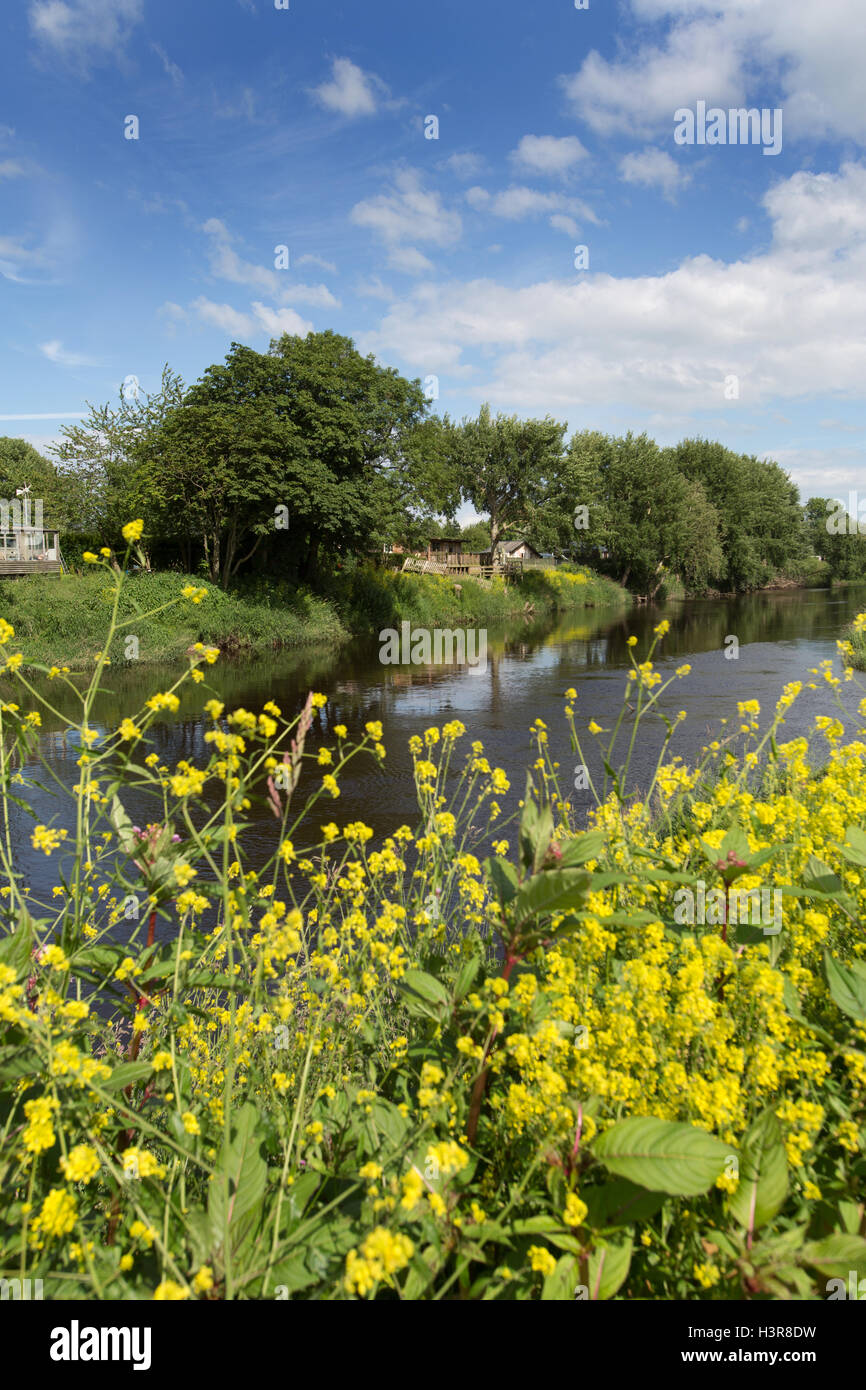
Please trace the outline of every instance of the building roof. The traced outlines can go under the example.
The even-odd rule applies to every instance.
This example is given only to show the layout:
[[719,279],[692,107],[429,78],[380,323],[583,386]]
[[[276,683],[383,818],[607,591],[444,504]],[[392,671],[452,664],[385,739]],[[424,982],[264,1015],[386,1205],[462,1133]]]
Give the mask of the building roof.
[[498,543],[497,548],[509,554],[513,553],[521,547],[525,545],[529,550],[535,550],[535,547],[528,540],[522,539],[510,540]]

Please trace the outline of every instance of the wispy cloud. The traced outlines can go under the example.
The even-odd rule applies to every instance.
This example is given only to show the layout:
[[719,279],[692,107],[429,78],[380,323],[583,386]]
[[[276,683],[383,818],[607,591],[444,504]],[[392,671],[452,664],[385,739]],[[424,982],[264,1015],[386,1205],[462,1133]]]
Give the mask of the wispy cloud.
[[459,152],[451,155],[438,163],[437,168],[447,170],[460,179],[478,178],[486,166],[484,159],[475,152]]
[[60,419],[75,419],[82,418],[85,412],[80,409],[71,411],[55,412],[43,412],[27,414],[23,413],[9,414],[0,414],[0,421],[6,422]]
[[171,60],[163,48],[157,43],[153,43],[151,46],[153,50],[161,60],[164,70],[171,80],[175,87],[181,87],[184,82],[184,75],[182,69],[175,63]]
[[208,260],[213,276],[231,282],[265,290],[285,302],[307,303],[330,308],[339,307],[339,301],[324,284],[313,285],[287,280],[285,271],[279,271],[243,259],[234,248],[235,239],[224,223],[218,218],[210,218],[202,228],[209,240]]
[[307,264],[314,265],[330,273],[334,274],[338,273],[336,265],[312,253],[302,254],[295,263],[299,266]]
[[313,330],[313,324],[303,319],[291,308],[275,308],[255,300],[251,306],[252,314],[243,313],[226,304],[219,304],[204,297],[200,297],[189,307],[202,323],[216,328],[236,340],[264,335],[278,336],[284,333],[302,336]]
[[84,354],[68,351],[60,340],[52,340],[40,345],[40,350],[49,361],[58,365],[71,368],[95,365],[94,360]]
[[388,247],[390,264],[396,269],[411,273],[418,273],[432,268],[431,263],[415,246],[406,243],[422,242],[442,247],[454,246],[462,236],[462,221],[458,212],[445,208],[440,193],[424,189],[417,171],[404,168],[393,176],[393,188],[388,192],[357,203],[352,209],[350,215],[352,221],[373,231]]
[[30,0],[29,15],[31,33],[41,47],[54,57],[70,64],[85,67],[108,60],[125,46],[132,31],[143,19],[143,0]]
[[41,248],[29,248],[20,237],[0,236],[0,275],[13,282],[25,284],[34,282],[24,272],[44,267],[47,261],[46,252]]

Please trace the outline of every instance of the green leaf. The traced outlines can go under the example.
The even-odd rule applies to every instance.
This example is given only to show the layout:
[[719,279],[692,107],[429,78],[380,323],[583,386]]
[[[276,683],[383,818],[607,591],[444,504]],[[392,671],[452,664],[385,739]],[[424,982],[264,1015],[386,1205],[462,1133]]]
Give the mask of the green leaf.
[[18,979],[27,972],[33,948],[33,923],[27,908],[22,908],[19,913],[17,925],[14,932],[4,936],[0,942],[0,962],[14,970]]
[[647,1189],[673,1195],[694,1196],[707,1191],[722,1171],[732,1149],[718,1138],[691,1125],[665,1121],[650,1117],[631,1117],[616,1124],[593,1143],[592,1153],[611,1171]]
[[288,1294],[307,1288],[317,1282],[317,1275],[311,1273],[305,1264],[305,1251],[299,1250],[275,1264],[270,1270],[269,1296],[277,1297],[277,1289],[285,1289]]
[[590,1254],[588,1260],[589,1296],[591,1301],[605,1301],[613,1297],[622,1285],[627,1277],[631,1261],[633,1246],[633,1239],[629,1238],[623,1242],[595,1248]]
[[656,1214],[667,1198],[667,1194],[648,1190],[625,1179],[618,1179],[600,1186],[583,1189],[580,1194],[588,1207],[587,1226],[599,1228],[621,1226],[647,1220]]
[[866,1241],[862,1237],[843,1234],[835,1234],[824,1239],[804,1246],[801,1255],[802,1261],[830,1277],[847,1278],[850,1271],[854,1271],[859,1278],[866,1276]]
[[547,853],[553,833],[553,816],[549,805],[539,809],[533,798],[531,775],[527,773],[525,796],[519,831],[522,861],[525,869],[531,873],[537,872]]
[[824,863],[812,854],[809,859],[806,871],[803,876],[804,885],[809,888],[826,894],[844,891],[844,886],[837,874]]
[[559,867],[563,869],[579,866],[589,861],[598,859],[605,845],[605,837],[602,831],[594,831],[582,834],[566,842],[563,848]]
[[264,1196],[268,1168],[260,1153],[259,1118],[257,1106],[246,1102],[235,1115],[229,1142],[224,1144],[217,1170],[209,1186],[208,1214],[215,1243],[222,1244],[226,1227],[233,1231],[245,1224],[245,1219],[254,1215]]
[[447,992],[441,983],[434,976],[419,970],[407,970],[399,983],[431,1004],[446,1005],[450,1002]]
[[517,890],[518,884],[517,872],[513,865],[501,857],[492,857],[484,860],[484,869],[491,880],[500,903],[505,906],[512,900]]
[[384,1098],[378,1097],[371,1102],[371,1118],[377,1131],[387,1139],[394,1150],[402,1143],[410,1122],[402,1114],[396,1105]]
[[522,885],[513,902],[512,908],[515,922],[518,926],[529,918],[548,914],[583,905],[592,882],[592,876],[585,871],[573,869],[558,869],[537,873]]
[[519,1219],[513,1222],[511,1226],[513,1233],[520,1235],[543,1235],[564,1230],[563,1222],[551,1214],[540,1214],[532,1217]]
[[851,826],[846,829],[846,841],[841,847],[841,852],[846,861],[862,866],[866,866],[866,833],[858,827]]
[[476,954],[463,962],[457,976],[454,989],[455,1000],[459,1002],[467,995],[479,973],[481,966],[481,958]]
[[118,1090],[139,1082],[150,1076],[153,1070],[153,1064],[148,1061],[138,1061],[120,1064],[112,1070],[111,1077],[100,1083],[101,1087],[106,1090]]
[[555,1269],[544,1279],[541,1294],[541,1301],[573,1301],[576,1287],[579,1281],[579,1259],[571,1253],[563,1256],[557,1261]]
[[858,1021],[866,1021],[866,978],[858,972],[847,969],[839,964],[829,953],[825,951],[824,956],[825,971],[829,990],[833,999],[844,1013]]
[[774,1217],[784,1204],[788,1190],[788,1169],[786,1153],[779,1124],[773,1111],[768,1108],[750,1126],[743,1138],[740,1152],[739,1185],[730,1198],[730,1209],[736,1220],[748,1230],[758,1230]]

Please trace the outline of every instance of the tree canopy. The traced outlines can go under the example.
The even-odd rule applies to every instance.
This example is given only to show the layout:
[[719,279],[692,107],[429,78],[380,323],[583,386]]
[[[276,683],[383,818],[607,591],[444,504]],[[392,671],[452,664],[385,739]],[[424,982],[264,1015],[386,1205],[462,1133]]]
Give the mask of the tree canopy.
[[202,563],[213,581],[228,586],[239,574],[255,568],[309,582],[330,561],[380,554],[390,544],[421,548],[430,534],[455,531],[460,504],[472,506],[479,520],[463,531],[466,549],[486,550],[505,538],[523,536],[540,549],[592,564],[639,591],[652,594],[674,574],[689,591],[752,589],[798,567],[813,550],[843,579],[866,574],[866,551],[856,534],[828,534],[824,498],[800,505],[797,488],[779,465],[698,437],[662,448],[645,434],[616,437],[584,429],[565,442],[566,425],[550,417],[523,419],[481,407],[477,417],[457,421],[432,414],[420,384],[360,353],[350,338],[329,331],[274,339],[266,353],[236,343],[189,388],[166,365],[156,392],[120,393],[118,405],[92,406],[81,424],[64,427],[52,463],[22,440],[0,440],[0,496],[28,483],[59,525],[87,531],[116,547],[125,521],[142,515],[151,549],[192,571]]

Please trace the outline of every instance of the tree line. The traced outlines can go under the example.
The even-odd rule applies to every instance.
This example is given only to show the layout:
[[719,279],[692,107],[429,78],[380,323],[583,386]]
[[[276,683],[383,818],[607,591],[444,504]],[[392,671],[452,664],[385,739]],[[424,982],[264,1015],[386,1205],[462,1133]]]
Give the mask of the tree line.
[[757,589],[779,575],[798,573],[819,555],[841,579],[866,574],[866,559],[857,534],[830,535],[824,527],[829,505],[818,498],[801,507],[797,488],[779,465],[701,438],[662,448],[645,434],[613,437],[587,429],[566,440],[567,425],[550,418],[523,419],[482,408],[475,419],[435,415],[419,384],[359,353],[349,337],[324,332],[276,338],[264,354],[237,343],[190,388],[167,366],[155,393],[121,392],[117,405],[92,406],[80,424],[65,427],[49,461],[22,440],[0,439],[0,496],[10,498],[25,480],[44,503],[46,524],[117,547],[122,525],[135,515],[145,519],[149,558],[154,567],[179,567],[227,587],[241,575],[262,572],[309,584],[335,563],[381,554],[389,546],[422,547],[428,535],[454,530],[460,504],[469,503],[483,520],[466,530],[467,549],[489,549],[508,537],[523,536],[544,552],[592,565],[639,592],[654,594],[675,575],[687,591]]

